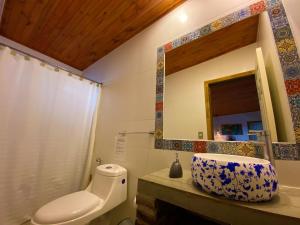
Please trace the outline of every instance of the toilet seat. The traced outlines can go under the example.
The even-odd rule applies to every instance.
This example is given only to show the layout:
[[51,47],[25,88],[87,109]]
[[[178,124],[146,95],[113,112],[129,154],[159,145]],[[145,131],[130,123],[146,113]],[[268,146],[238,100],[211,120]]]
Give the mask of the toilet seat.
[[33,219],[33,221],[39,224],[55,224],[64,222],[78,218],[91,211],[98,206],[103,204],[103,200],[97,196],[87,191],[79,191],[59,198],[53,201],[48,203],[38,210]]

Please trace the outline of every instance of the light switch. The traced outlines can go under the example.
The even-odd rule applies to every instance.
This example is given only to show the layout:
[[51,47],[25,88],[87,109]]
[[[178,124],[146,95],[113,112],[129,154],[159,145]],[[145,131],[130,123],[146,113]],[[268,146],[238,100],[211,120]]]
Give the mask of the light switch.
[[203,132],[199,131],[198,134],[198,139],[203,139]]

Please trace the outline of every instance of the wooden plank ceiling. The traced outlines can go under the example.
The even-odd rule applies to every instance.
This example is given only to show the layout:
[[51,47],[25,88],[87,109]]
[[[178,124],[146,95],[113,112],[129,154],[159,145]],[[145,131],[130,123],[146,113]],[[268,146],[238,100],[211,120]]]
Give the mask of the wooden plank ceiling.
[[85,1],[79,0],[7,0],[6,1],[1,22],[0,33],[3,36],[65,63],[80,70],[84,69],[116,48],[177,6],[186,0],[87,0]]
[[216,31],[208,35],[181,46],[177,48],[166,53],[165,57],[166,59],[165,65],[165,69],[166,75],[172,74],[181,70],[198,64],[231,51],[245,46],[250,44],[256,42],[257,38],[257,34],[259,18],[259,15],[240,21],[232,25]]
[[216,83],[210,85],[211,104],[213,116],[219,116],[251,112],[260,111],[259,101],[258,96],[256,85],[255,76],[248,76],[241,78],[233,79],[226,81]]

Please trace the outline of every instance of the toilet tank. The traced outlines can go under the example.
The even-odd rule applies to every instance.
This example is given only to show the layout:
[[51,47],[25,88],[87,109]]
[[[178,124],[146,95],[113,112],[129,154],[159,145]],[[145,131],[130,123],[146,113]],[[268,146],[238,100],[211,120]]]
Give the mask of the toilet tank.
[[127,170],[124,168],[116,164],[105,164],[97,167],[95,173],[91,188],[91,192],[95,194],[105,202],[106,207],[112,208],[116,206],[127,199]]

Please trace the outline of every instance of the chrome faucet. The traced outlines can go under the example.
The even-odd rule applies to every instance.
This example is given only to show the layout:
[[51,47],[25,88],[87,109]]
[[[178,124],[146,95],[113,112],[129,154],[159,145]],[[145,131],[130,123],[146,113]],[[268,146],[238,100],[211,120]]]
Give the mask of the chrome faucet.
[[254,135],[257,137],[258,141],[260,141],[264,142],[264,158],[267,159],[275,168],[275,162],[273,154],[272,145],[270,134],[268,131],[264,130],[249,130],[248,133],[248,135]]

